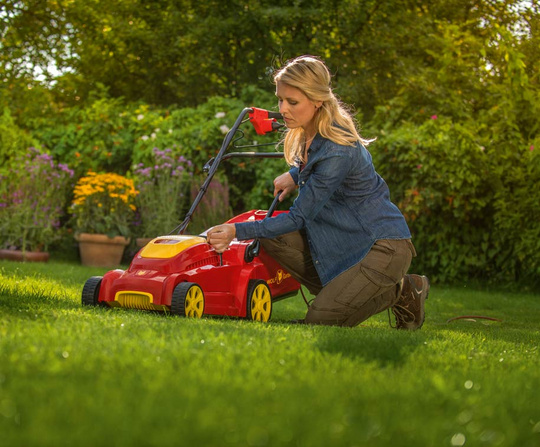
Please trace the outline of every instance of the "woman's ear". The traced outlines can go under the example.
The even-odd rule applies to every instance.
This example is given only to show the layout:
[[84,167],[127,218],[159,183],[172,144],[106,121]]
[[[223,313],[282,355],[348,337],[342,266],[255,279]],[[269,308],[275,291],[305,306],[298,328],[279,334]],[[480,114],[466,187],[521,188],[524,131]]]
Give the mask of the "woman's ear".
[[314,102],[314,106],[317,110],[318,109],[322,106],[323,102],[324,101],[316,101],[318,102]]

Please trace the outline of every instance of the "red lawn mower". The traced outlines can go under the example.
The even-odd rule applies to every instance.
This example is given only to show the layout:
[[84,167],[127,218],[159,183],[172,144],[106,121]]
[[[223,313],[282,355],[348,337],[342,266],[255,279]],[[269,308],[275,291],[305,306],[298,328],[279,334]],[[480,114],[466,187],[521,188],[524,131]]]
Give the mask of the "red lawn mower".
[[[168,235],[155,238],[137,253],[126,271],[118,269],[107,272],[104,276],[94,276],[87,280],[82,291],[82,305],[117,307],[166,312],[182,316],[200,318],[204,315],[217,315],[243,318],[264,322],[270,320],[273,302],[297,294],[300,284],[281,266],[263,251],[258,240],[244,241],[234,240],[224,253],[219,254],[207,243],[205,233],[198,235],[184,235],[193,214],[204,195],[221,162],[232,157],[269,158],[278,158],[284,155],[278,152],[228,152],[229,148],[261,147],[268,144],[235,147],[235,142],[242,138],[241,126],[249,120],[259,136],[274,131],[283,126],[276,121],[282,116],[278,113],[255,108],[246,108],[241,112],[232,128],[227,134],[217,155],[206,163],[203,169],[208,174],[182,223]],[[234,223],[264,219],[272,215],[278,203],[277,195],[268,211],[256,210],[249,211],[230,219],[227,223]],[[240,138],[233,139],[238,131]],[[280,214],[288,211],[275,211]]]

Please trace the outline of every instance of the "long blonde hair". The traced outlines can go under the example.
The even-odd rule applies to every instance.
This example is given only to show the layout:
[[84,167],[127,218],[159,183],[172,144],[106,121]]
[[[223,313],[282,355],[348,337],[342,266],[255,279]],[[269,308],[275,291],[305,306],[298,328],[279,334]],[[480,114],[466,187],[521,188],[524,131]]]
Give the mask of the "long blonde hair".
[[[366,146],[373,140],[366,140],[359,135],[356,123],[348,107],[344,104],[334,95],[331,85],[331,73],[322,60],[314,56],[304,55],[291,60],[274,74],[273,80],[275,85],[279,81],[290,86],[297,88],[301,91],[313,102],[322,102],[315,116],[315,126],[321,136],[341,145],[352,146],[359,142]],[[284,153],[286,161],[291,165],[297,164],[299,160],[305,162],[303,150],[305,137],[303,128],[294,128],[286,131],[286,135],[284,139]]]

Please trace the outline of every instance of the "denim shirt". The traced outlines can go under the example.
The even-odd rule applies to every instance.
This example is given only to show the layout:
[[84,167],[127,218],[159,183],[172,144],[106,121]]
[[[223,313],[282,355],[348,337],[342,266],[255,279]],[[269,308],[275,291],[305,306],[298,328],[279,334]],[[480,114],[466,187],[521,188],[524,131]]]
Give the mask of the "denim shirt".
[[296,166],[289,171],[299,189],[298,195],[288,213],[283,213],[268,219],[250,222],[236,223],[236,236],[238,240],[258,238],[272,238],[301,229],[305,230],[312,258],[322,284],[327,285],[330,281],[362,260],[367,254],[377,239],[410,239],[411,235],[405,220],[398,208],[390,201],[389,190],[386,183],[377,173],[373,165],[371,155],[365,147],[359,143],[354,146],[342,146],[317,134],[308,151],[308,160],[301,172]]

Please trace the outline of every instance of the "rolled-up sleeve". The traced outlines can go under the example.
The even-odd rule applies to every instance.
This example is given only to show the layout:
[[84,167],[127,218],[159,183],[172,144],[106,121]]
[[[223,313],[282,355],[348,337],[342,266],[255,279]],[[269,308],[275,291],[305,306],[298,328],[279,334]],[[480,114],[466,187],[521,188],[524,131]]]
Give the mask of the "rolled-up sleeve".
[[293,166],[289,171],[289,173],[293,179],[295,184],[298,185],[299,169],[297,166]]

